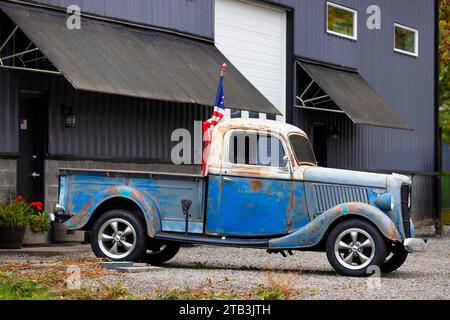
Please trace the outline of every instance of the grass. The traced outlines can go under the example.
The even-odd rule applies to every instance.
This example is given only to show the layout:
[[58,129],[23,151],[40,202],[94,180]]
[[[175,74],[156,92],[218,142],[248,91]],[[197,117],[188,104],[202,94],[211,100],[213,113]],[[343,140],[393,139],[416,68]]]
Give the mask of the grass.
[[[118,282],[113,285],[106,285],[100,282],[101,277],[109,272],[101,268],[99,263],[91,263],[84,261],[64,260],[45,265],[39,265],[28,263],[2,264],[0,271],[0,300],[132,300],[141,299],[164,300],[285,300],[298,298],[302,290],[297,286],[299,274],[274,272],[265,272],[266,280],[264,284],[245,290],[235,290],[232,286],[229,278],[225,277],[218,282],[206,277],[204,284],[193,288],[177,289],[159,289],[145,296],[136,296]],[[68,289],[66,281],[68,274],[66,273],[67,267],[75,265],[80,267],[82,279],[95,279],[96,286],[83,286],[78,289]],[[317,292],[312,288],[307,294],[314,296]]]
[[173,289],[157,290],[153,295],[149,297],[150,299],[165,300],[238,300],[240,297],[238,293],[233,290],[224,290],[204,289],[200,288],[194,289]]
[[122,287],[120,283],[115,283],[113,286],[103,285],[94,290],[88,287],[83,287],[79,289],[66,290],[61,293],[61,299],[68,300],[136,300],[137,298],[126,288]]
[[118,282],[112,286],[101,284],[98,288],[82,287],[79,289],[68,289],[66,285],[66,280],[68,276],[66,272],[66,267],[70,265],[77,265],[86,267],[81,272],[83,279],[94,279],[106,273],[97,263],[89,263],[77,261],[65,260],[55,264],[36,269],[25,263],[4,265],[0,271],[0,300],[125,300],[136,299],[127,288],[122,287]]
[[39,282],[35,280],[26,279],[22,277],[18,277],[10,272],[0,271],[0,300],[47,300],[51,299],[51,295],[49,291],[48,286],[44,283]]
[[258,300],[287,300],[291,299],[295,295],[300,292],[300,289],[294,286],[298,279],[298,276],[289,273],[285,274],[267,273],[267,284],[258,286],[254,291],[253,299]]

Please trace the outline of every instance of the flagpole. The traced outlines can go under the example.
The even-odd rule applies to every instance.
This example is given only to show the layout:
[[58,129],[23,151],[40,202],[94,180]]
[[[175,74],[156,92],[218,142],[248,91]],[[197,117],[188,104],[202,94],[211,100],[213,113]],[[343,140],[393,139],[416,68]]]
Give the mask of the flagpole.
[[221,68],[220,75],[221,77],[225,77],[224,76],[227,70],[227,64],[225,63],[223,63]]
[[[209,137],[209,141],[205,141],[205,148],[202,159],[202,175],[205,176],[208,174],[208,165],[209,149],[212,137]],[[220,70],[220,81],[222,81],[225,74],[227,70],[227,64],[225,63],[223,63]],[[205,125],[206,121],[202,124]],[[205,137],[205,135],[202,136]]]

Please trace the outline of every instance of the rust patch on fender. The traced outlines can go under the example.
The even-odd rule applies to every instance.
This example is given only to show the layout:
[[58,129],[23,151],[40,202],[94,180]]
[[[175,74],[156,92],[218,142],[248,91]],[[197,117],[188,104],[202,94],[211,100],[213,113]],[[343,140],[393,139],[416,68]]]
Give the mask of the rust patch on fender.
[[77,226],[81,224],[87,217],[90,213],[87,211],[90,207],[95,199],[95,196],[94,196],[80,209],[78,213],[74,215],[74,216],[71,220],[73,221],[71,222],[77,225]]
[[251,180],[249,183],[250,186],[253,191],[258,192],[259,192],[261,188],[262,189],[264,185],[263,181],[259,180]]

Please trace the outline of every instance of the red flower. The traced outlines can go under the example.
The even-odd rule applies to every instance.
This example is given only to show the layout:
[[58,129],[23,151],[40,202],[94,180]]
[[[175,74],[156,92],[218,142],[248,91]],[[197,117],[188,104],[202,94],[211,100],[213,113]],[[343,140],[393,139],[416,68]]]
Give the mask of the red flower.
[[16,200],[19,201],[23,201],[24,199],[24,197],[22,196],[17,196]]
[[33,202],[31,203],[31,207],[32,207],[41,212],[42,210],[43,212],[43,207],[44,207],[42,203],[43,202]]

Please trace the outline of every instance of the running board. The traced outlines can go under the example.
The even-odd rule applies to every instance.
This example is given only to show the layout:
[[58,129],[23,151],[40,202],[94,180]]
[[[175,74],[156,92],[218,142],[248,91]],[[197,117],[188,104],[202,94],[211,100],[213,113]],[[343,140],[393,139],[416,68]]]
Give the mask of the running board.
[[244,239],[238,238],[216,237],[201,236],[167,233],[162,233],[156,234],[155,239],[162,241],[171,241],[184,243],[197,244],[209,245],[220,246],[237,247],[258,248],[267,249],[269,245],[269,239]]

